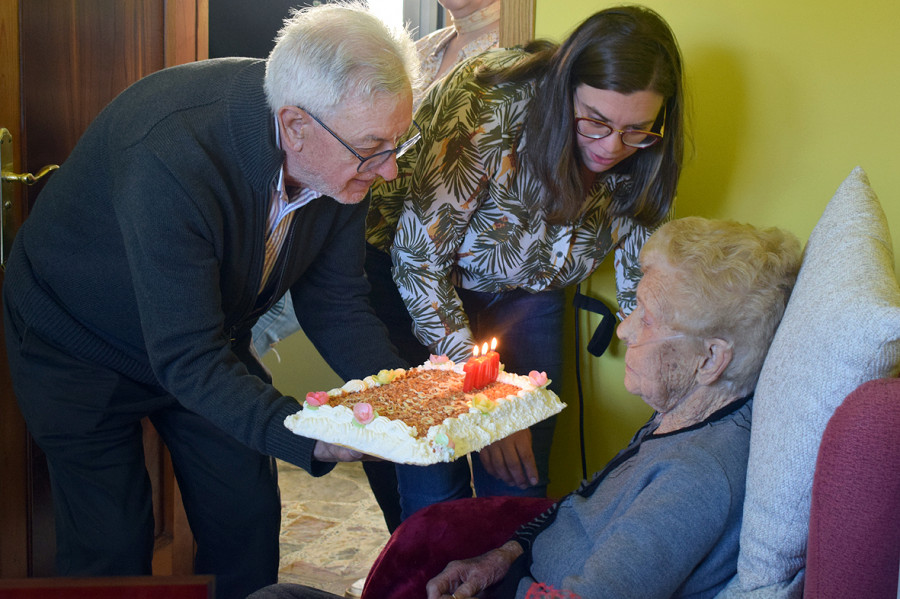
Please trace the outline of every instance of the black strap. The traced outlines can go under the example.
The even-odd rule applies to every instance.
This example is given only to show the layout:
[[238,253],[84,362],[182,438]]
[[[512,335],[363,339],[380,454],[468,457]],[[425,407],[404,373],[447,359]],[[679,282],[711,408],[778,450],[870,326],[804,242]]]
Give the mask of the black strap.
[[584,295],[580,292],[580,283],[576,288],[576,292],[573,301],[573,306],[578,309],[582,309],[594,313],[602,315],[602,320],[598,325],[587,347],[588,351],[596,357],[600,357],[607,349],[611,341],[615,328],[616,319],[612,311],[603,301]]
[[579,428],[583,481],[588,478],[586,459],[586,451],[584,433],[584,405],[580,369],[580,341],[578,315],[578,309],[585,310],[602,315],[602,319],[588,344],[587,348],[590,353],[597,357],[601,356],[609,346],[615,327],[616,320],[611,309],[606,304],[600,300],[583,295],[580,291],[580,284],[577,284],[573,302],[575,309],[575,368],[578,391],[579,409]]

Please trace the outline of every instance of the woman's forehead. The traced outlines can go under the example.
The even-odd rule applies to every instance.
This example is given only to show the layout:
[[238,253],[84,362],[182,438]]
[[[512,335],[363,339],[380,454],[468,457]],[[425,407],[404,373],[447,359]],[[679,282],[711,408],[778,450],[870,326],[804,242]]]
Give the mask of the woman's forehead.
[[646,268],[636,290],[636,300],[645,310],[657,315],[669,313],[667,309],[671,302],[672,295],[676,287],[675,269],[665,264]]

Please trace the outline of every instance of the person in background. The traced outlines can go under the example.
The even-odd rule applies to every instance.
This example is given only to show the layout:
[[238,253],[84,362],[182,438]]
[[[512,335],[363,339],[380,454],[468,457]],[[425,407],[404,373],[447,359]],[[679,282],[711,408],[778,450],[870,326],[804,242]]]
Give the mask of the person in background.
[[[534,586],[542,586],[547,596],[577,596],[583,599],[659,599],[715,596],[736,573],[751,425],[752,396],[766,354],[784,311],[801,264],[800,244],[794,235],[776,228],[761,229],[747,224],[690,217],[667,222],[650,237],[639,254],[643,277],[637,286],[636,306],[616,330],[626,347],[624,387],[654,409],[650,419],[603,469],[518,531],[502,546],[475,558],[450,562],[421,593],[429,599],[524,598]],[[404,554],[440,555],[465,554],[466,547],[435,548],[436,539],[402,535],[421,529],[431,516],[426,509],[410,530],[403,526],[396,533]],[[295,585],[278,585],[260,590],[251,599],[317,599],[331,596]],[[405,565],[414,579],[421,564],[410,563]]]
[[14,390],[31,434],[48,458],[56,521],[58,574],[64,576],[150,575],[154,541],[150,481],[144,466],[141,420],[148,417],[169,449],[196,545],[195,572],[215,574],[218,598],[239,598],[277,579],[281,509],[274,457],[294,464],[319,477],[339,461],[362,459],[358,452],[294,435],[282,424],[301,404],[278,391],[250,347],[250,331],[257,318],[290,288],[301,324],[328,362],[344,379],[359,378],[383,368],[407,366],[388,341],[386,329],[369,308],[364,263],[365,194],[377,176],[389,181],[397,175],[396,161],[417,139],[400,142],[412,125],[412,96],[419,69],[414,43],[405,30],[391,30],[361,4],[341,3],[298,10],[285,23],[267,60],[237,59],[210,60],[167,69],[148,76],[125,90],[94,120],[62,167],[49,181],[15,240],[3,284],[6,342]]
[[[562,337],[565,287],[587,279],[608,255],[614,252],[619,306],[627,314],[634,305],[638,251],[647,237],[672,211],[684,150],[684,98],[681,56],[674,35],[659,14],[638,6],[623,6],[603,10],[585,19],[562,44],[536,40],[523,48],[489,51],[459,64],[431,88],[415,115],[423,133],[421,143],[398,163],[398,179],[374,184],[367,225],[367,274],[372,285],[371,302],[401,354],[410,364],[422,364],[431,352],[461,362],[472,356],[473,346],[497,337],[503,362],[509,372],[546,371],[557,394],[563,365]],[[549,457],[555,418],[493,444],[472,457],[472,471],[466,459],[428,467],[397,465],[403,518],[432,503],[473,495],[520,495],[545,496],[548,480]]]
[[439,0],[439,2],[451,15],[451,25],[435,31],[419,39],[416,44],[420,59],[425,86],[422,93],[414,99],[414,111],[417,107],[432,84],[448,73],[451,68],[463,60],[470,58],[490,49],[497,48],[499,44],[499,28],[501,0]]

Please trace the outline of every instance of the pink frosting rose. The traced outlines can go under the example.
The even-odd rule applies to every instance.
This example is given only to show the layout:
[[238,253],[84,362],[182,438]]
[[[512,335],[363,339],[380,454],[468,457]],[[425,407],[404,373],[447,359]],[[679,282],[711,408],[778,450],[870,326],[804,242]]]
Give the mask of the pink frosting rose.
[[429,361],[434,364],[439,364],[448,362],[449,358],[445,355],[438,355],[430,354]]
[[548,378],[545,371],[539,372],[533,369],[529,374],[529,379],[534,385],[539,387],[547,384]]
[[306,402],[311,406],[316,407],[327,404],[329,400],[328,392],[323,391],[319,391],[317,392],[311,392],[307,393],[306,398]]
[[375,412],[371,404],[365,402],[361,402],[353,405],[353,414],[357,422],[364,425],[370,423],[375,417]]
[[327,392],[323,391],[319,391],[315,392],[311,392],[307,393],[306,402],[310,405],[316,407],[327,404],[330,398]]

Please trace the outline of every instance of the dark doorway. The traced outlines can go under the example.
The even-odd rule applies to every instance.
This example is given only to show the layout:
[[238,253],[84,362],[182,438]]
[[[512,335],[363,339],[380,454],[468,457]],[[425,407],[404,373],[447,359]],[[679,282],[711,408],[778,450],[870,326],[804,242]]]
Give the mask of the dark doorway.
[[244,0],[208,0],[209,14],[209,58],[237,56],[260,58],[266,58],[274,45],[275,36],[292,9],[322,3],[317,0],[258,0],[251,2]]

